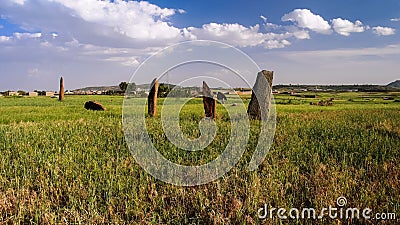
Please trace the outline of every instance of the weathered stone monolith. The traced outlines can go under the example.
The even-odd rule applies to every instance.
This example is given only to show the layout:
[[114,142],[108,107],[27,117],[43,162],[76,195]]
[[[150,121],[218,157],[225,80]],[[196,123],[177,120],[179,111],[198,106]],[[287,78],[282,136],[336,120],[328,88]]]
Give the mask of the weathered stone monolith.
[[203,103],[205,112],[205,116],[209,118],[215,119],[216,115],[216,101],[214,98],[212,90],[209,87],[206,83],[206,82],[203,81]]
[[60,84],[59,97],[59,101],[63,101],[64,99],[64,90],[65,92],[64,87],[64,80],[62,76],[60,79]]
[[223,105],[227,99],[226,95],[221,92],[218,92],[217,95],[217,99],[222,102]]
[[158,80],[155,78],[152,82],[150,87],[150,91],[148,97],[148,112],[149,116],[154,117],[156,116],[157,112],[156,108],[157,106],[157,99],[159,84]]
[[252,93],[251,100],[249,104],[247,112],[250,119],[263,120],[267,120],[269,116],[269,109],[271,101],[273,75],[273,71],[268,71],[264,70],[259,72],[257,76],[256,82],[253,88]]

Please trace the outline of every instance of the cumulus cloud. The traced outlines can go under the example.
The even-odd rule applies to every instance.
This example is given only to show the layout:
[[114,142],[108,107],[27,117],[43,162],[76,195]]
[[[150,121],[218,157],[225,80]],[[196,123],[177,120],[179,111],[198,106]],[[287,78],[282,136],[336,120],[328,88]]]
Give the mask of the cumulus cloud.
[[287,34],[301,40],[306,39],[310,39],[311,37],[308,30],[302,29],[300,29],[294,26],[287,26],[286,29],[288,33]]
[[55,2],[56,2],[70,9],[72,9],[74,13],[85,21],[103,25],[113,28],[113,30],[132,38],[141,39],[169,39],[174,38],[180,35],[180,30],[166,22],[166,20],[177,12],[182,14],[182,11],[168,8],[163,8],[145,1],[129,1],[117,0],[113,2],[92,0],[81,1],[65,0],[49,0]]
[[317,15],[313,13],[308,9],[295,9],[295,10],[285,15],[280,19],[285,22],[288,21],[294,22],[298,27],[302,28],[306,28],[321,34],[331,34],[332,32],[331,27],[327,21],[323,19],[320,15]]
[[5,36],[0,36],[0,43],[4,42],[2,43],[7,42],[11,40],[11,37]]
[[42,37],[42,33],[22,33],[16,32],[15,34],[14,32],[14,37],[18,39],[23,39],[36,38],[40,38]]
[[393,28],[377,26],[375,27],[372,28],[372,29],[374,33],[380,36],[385,36],[394,35],[395,33],[395,29]]
[[233,45],[242,47],[255,46],[262,44],[266,38],[265,34],[259,32],[260,26],[258,25],[247,27],[236,23],[232,24],[223,23],[223,24],[214,23],[204,24],[201,28],[189,27],[187,30],[198,39],[208,39],[220,41],[224,41],[228,43]]
[[23,5],[24,5],[26,0],[10,0],[11,2],[16,4]]
[[13,41],[20,40],[37,39],[35,40],[42,38],[42,33],[26,33],[28,32],[22,33],[16,32],[15,34],[14,32],[12,36],[0,36],[0,43],[4,43]]
[[288,41],[284,39],[285,40],[267,40],[264,45],[265,48],[270,49],[283,48],[292,44]]
[[20,25],[21,28],[27,31],[40,31],[43,33],[56,33],[61,40],[65,41],[69,41],[75,38],[84,43],[90,43],[102,46],[122,47],[127,46],[159,46],[187,39],[183,36],[182,30],[172,25],[169,21],[171,17],[184,11],[177,9],[163,8],[145,1],[125,1],[121,0],[111,1],[107,1],[87,0],[83,1],[61,0],[27,0],[22,4],[18,4],[11,0],[6,0],[5,4],[0,7],[0,13],[2,17],[12,23]]
[[192,35],[192,39],[207,39],[221,41],[235,46],[242,47],[248,47],[261,46],[267,49],[283,48],[292,44],[287,39],[291,38],[302,39],[308,39],[309,37],[307,31],[297,29],[290,32],[286,30],[280,33],[276,33],[272,32],[264,33],[260,31],[260,25],[258,25],[247,27],[236,23],[232,24],[222,23],[224,24],[213,23],[209,23],[204,25],[200,28],[191,27],[187,28],[187,32]]
[[390,20],[390,21],[395,22],[399,22],[400,20],[400,18],[393,18],[391,19]]
[[[76,39],[81,43],[120,48],[121,47],[154,46],[161,47],[184,40],[207,39],[225,42],[240,47],[262,46],[269,48],[287,46],[289,41],[279,36],[272,37],[269,33],[263,33],[260,29],[260,25],[246,26],[236,23],[211,23],[205,24],[200,27],[187,27],[177,28],[168,20],[177,13],[185,13],[185,10],[177,9],[163,8],[145,1],[125,1],[121,0],[107,1],[88,0],[84,1],[62,0],[49,0],[27,1],[16,3],[12,0],[13,4],[6,6],[7,10],[0,9],[5,18],[17,24],[21,24],[23,28],[29,31],[39,30],[59,40],[59,45]],[[286,36],[302,39],[310,38],[305,31],[298,31],[294,34]],[[272,29],[276,29],[280,26],[270,23],[265,23]],[[18,38],[26,38],[28,34],[18,34]],[[262,17],[266,22],[267,17]],[[37,34],[29,34],[33,37]]]
[[358,20],[354,23],[348,20],[340,18],[337,18],[332,20],[332,25],[334,30],[339,34],[345,36],[349,36],[351,32],[352,33],[357,33],[364,32],[369,27],[364,26],[362,22]]
[[106,61],[117,62],[124,66],[138,66],[140,64],[136,57],[111,57],[104,59]]

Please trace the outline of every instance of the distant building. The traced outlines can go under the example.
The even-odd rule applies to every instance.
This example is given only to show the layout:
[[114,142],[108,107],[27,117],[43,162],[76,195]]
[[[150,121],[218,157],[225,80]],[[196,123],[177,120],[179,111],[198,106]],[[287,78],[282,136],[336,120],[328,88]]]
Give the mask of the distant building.
[[7,96],[19,96],[19,93],[14,91],[8,91],[4,94]]
[[51,97],[55,96],[55,92],[46,91],[45,94],[45,96],[50,97]]
[[252,93],[252,91],[236,91],[232,92],[229,92],[230,95],[251,95]]
[[28,95],[30,97],[37,97],[38,96],[38,92],[29,92]]

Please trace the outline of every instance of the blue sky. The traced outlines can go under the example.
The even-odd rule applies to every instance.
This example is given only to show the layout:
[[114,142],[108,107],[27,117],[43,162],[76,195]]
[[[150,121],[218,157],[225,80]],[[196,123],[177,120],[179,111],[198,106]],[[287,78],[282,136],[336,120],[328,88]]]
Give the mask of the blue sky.
[[[191,40],[215,40],[235,46],[252,57],[261,68],[275,71],[275,84],[385,84],[400,78],[400,37],[400,0],[337,0],[333,1],[319,0],[208,1],[144,1],[52,0],[3,0],[0,9],[0,91],[13,90],[56,89],[59,76],[64,75],[69,90],[92,85],[113,85],[125,80],[129,80],[134,71],[146,58],[169,45]],[[151,81],[153,77],[136,81],[145,83]]]

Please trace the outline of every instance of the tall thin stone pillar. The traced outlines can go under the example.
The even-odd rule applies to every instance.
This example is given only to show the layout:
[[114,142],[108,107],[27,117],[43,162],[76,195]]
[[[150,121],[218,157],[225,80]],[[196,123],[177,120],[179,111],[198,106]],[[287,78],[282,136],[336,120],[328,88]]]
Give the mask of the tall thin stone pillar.
[[60,82],[59,97],[59,101],[63,101],[64,99],[64,93],[65,95],[64,91],[65,93],[64,86],[64,81],[63,77],[60,78]]
[[148,97],[148,112],[149,116],[154,117],[157,115],[157,109],[156,111],[157,103],[157,99],[159,84],[158,80],[155,78],[152,82],[150,87],[150,91]]

